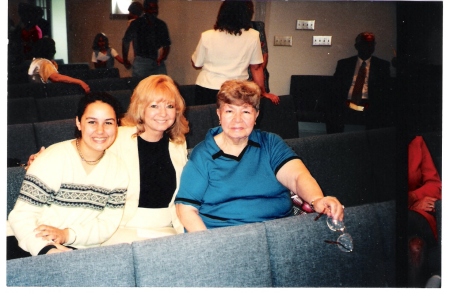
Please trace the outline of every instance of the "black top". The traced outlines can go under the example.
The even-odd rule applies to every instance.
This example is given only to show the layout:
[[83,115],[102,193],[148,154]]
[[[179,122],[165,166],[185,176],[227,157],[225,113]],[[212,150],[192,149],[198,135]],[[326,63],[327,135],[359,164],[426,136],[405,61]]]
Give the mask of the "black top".
[[128,58],[129,45],[132,40],[133,44],[135,55],[146,58],[157,59],[158,55],[158,49],[161,47],[171,46],[171,42],[167,26],[165,22],[157,18],[153,19],[147,14],[144,15],[130,23],[129,27],[128,27],[122,40],[122,53],[124,58]]
[[157,142],[148,142],[144,140],[139,136],[138,139],[138,149],[140,169],[140,188],[139,207],[148,208],[167,208],[171,200],[176,188],[176,174],[175,169],[171,161],[169,151],[169,138],[165,133],[163,138]]

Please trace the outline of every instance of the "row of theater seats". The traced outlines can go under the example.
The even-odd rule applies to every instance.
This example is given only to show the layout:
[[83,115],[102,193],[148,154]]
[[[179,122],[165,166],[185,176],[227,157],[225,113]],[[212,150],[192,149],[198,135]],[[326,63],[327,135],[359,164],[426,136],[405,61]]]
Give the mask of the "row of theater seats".
[[[142,78],[130,77],[120,77],[119,70],[115,68],[90,69],[88,64],[63,64],[59,66],[59,73],[66,75],[85,81],[90,87],[91,91],[105,91],[128,90],[133,90]],[[12,99],[30,97],[37,99],[48,97],[76,95],[81,95],[85,93],[80,86],[75,84],[58,83],[38,84],[28,82],[27,68],[19,70],[8,70],[7,99]],[[179,88],[186,102],[186,105],[195,105],[194,85],[180,85]],[[14,78],[18,76],[26,77],[18,80]]]
[[[45,84],[29,83],[25,83],[23,84],[18,84],[8,85],[8,99],[11,99],[27,97],[39,98],[72,95],[83,95],[84,91],[78,84],[58,83],[49,83]],[[131,77],[126,77],[122,78],[105,78],[85,80],[85,81],[90,87],[91,91],[102,91],[125,90],[133,90],[139,82],[139,79]]]
[[[15,89],[14,94],[8,93],[7,108],[7,124],[14,124],[55,120],[73,118],[75,113],[78,102],[83,93],[80,86],[76,85],[60,83],[42,84],[35,84],[29,83],[25,86],[19,85],[14,85],[14,87],[24,87]],[[126,112],[133,91],[139,80],[131,78],[116,78],[92,80],[89,83],[92,91],[104,91],[109,93],[116,97],[120,102],[123,108],[122,112]],[[194,92],[195,85],[183,85],[178,87],[181,94],[185,100],[187,106],[195,105]]]
[[[58,120],[64,119],[75,118],[78,103],[82,95],[78,94],[74,94],[72,95],[64,95],[58,96],[37,98],[29,97],[16,98],[8,99],[7,106],[8,125],[17,124],[39,122]],[[120,90],[108,91],[113,96],[118,99],[122,108],[121,112],[124,113],[128,107],[131,95],[133,91],[129,89]]]
[[[42,117],[36,121],[29,121],[30,118],[24,119],[23,123],[9,124],[7,127],[7,148],[8,166],[16,166],[27,161],[29,156],[34,153],[42,146],[46,147],[54,143],[74,138],[76,107],[78,100],[76,97],[67,97],[65,101],[60,99],[44,98],[38,102],[42,106],[37,111],[43,112],[37,116]],[[260,129],[278,134],[284,139],[295,138],[299,136],[298,128],[293,101],[290,95],[285,95],[280,97],[280,105],[274,105],[267,99],[262,100],[262,108],[265,110],[264,115],[259,124]],[[192,148],[201,141],[203,140],[209,128],[219,125],[215,104],[206,105],[188,106],[185,111],[185,115],[189,123],[190,130],[187,136],[187,145],[188,149]],[[116,92],[111,92],[121,103],[123,111],[126,111],[129,103],[129,97],[132,91],[120,91]]]

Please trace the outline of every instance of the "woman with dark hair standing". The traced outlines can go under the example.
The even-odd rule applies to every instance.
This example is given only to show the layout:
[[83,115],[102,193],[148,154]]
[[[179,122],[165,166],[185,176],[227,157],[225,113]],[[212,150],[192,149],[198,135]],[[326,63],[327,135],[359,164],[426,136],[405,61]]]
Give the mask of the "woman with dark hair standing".
[[114,68],[114,60],[116,60],[122,64],[123,64],[123,59],[114,48],[110,47],[108,37],[103,33],[98,33],[95,37],[93,43],[92,50],[93,48],[92,58],[91,60],[94,64],[94,68]]
[[264,85],[263,62],[264,62],[259,35],[259,32],[253,29],[251,21],[252,15],[248,5],[247,1],[224,1],[220,8],[216,22],[213,29],[203,32],[195,51],[192,56],[192,63],[195,69],[201,69],[196,81],[196,104],[206,104],[215,103],[218,91],[224,82],[231,79],[246,80],[249,78],[248,70],[249,66],[252,74],[253,80],[261,89],[261,96],[270,99],[274,104],[278,104],[279,100],[278,96],[267,92]]

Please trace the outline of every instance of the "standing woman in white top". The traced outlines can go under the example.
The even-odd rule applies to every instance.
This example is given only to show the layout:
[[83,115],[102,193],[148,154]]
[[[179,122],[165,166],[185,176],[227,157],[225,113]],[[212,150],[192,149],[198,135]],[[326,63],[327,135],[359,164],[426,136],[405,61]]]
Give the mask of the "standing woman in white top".
[[93,50],[91,61],[93,62],[95,68],[114,68],[114,61],[116,60],[123,65],[123,59],[114,48],[110,47],[108,37],[103,33],[98,33],[94,39],[92,48]]
[[263,62],[259,32],[253,29],[251,21],[252,15],[248,5],[247,1],[224,1],[220,7],[217,19],[213,29],[203,32],[196,49],[192,56],[192,63],[194,68],[201,69],[196,81],[196,89],[195,96],[196,104],[206,104],[215,103],[217,98],[217,94],[222,84],[226,81],[232,79],[245,80],[249,79],[248,70],[249,65],[255,83],[261,88],[261,96],[270,99],[274,104],[278,104],[279,98],[277,95],[266,92],[264,85]]

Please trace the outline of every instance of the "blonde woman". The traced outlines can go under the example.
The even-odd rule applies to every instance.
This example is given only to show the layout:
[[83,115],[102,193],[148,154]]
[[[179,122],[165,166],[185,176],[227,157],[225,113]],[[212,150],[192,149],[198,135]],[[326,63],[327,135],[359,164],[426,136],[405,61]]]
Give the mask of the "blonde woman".
[[187,149],[185,135],[189,130],[187,121],[184,115],[185,107],[184,101],[172,79],[165,75],[152,75],[142,80],[135,89],[132,95],[130,105],[119,130],[116,142],[111,146],[111,150],[124,160],[130,176],[130,182],[123,219],[117,232],[105,243],[106,245],[145,239],[182,233],[184,229],[176,214],[174,203],[175,195],[178,189],[182,169],[187,161]]

